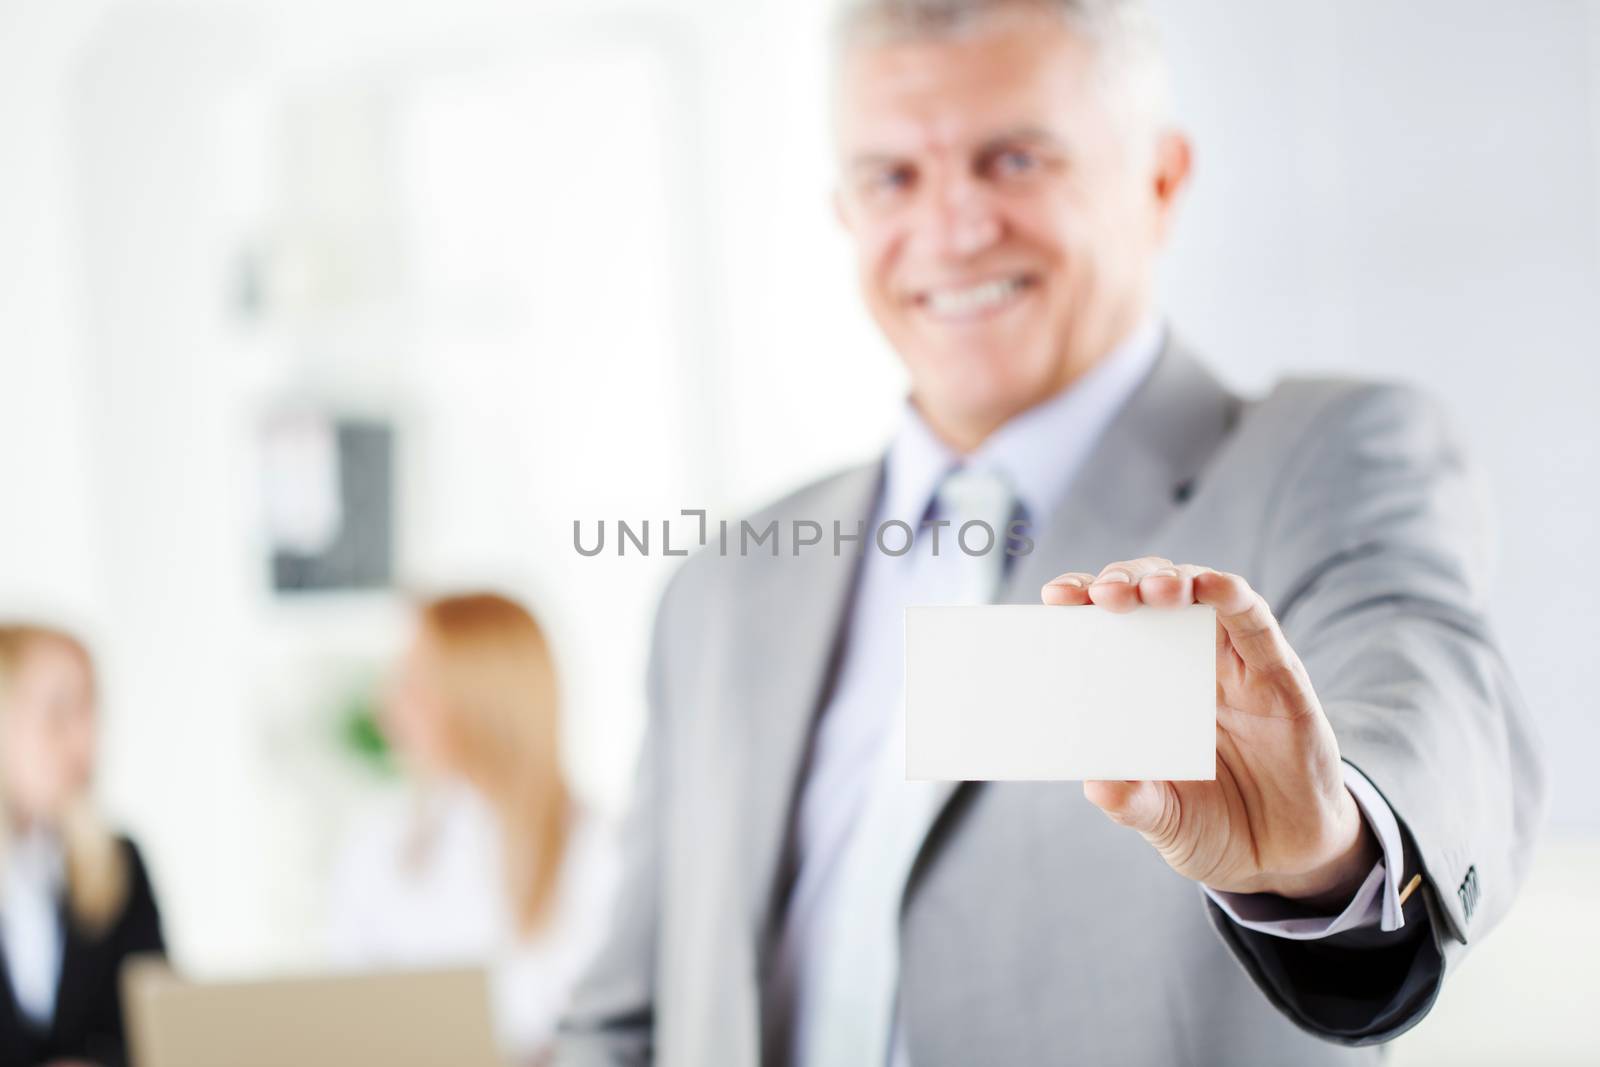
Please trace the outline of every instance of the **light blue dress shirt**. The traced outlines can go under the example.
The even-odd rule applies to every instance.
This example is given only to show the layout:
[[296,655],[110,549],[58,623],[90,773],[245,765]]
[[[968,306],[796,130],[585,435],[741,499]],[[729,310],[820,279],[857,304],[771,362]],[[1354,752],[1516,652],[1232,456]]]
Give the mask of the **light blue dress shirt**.
[[0,952],[15,1002],[22,1015],[36,1027],[47,1030],[53,1019],[66,939],[57,902],[66,887],[65,856],[57,835],[37,826],[9,841],[0,871]]

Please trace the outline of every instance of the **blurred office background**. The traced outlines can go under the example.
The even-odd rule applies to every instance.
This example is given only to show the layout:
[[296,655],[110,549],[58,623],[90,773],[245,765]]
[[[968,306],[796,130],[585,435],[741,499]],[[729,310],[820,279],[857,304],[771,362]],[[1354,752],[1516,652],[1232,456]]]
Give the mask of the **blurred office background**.
[[[875,451],[892,428],[904,379],[856,301],[851,258],[829,210],[824,4],[763,0],[0,0],[0,616],[40,613],[88,632],[105,676],[104,801],[146,846],[178,963],[201,976],[302,969],[321,962],[329,862],[352,815],[391,785],[370,736],[371,701],[407,619],[399,589],[492,585],[526,597],[551,625],[567,680],[569,762],[582,795],[608,813],[623,805],[642,718],[640,690],[652,605],[674,560],[575,553],[572,523],[670,517],[689,507],[728,517],[802,480]],[[1383,376],[1421,381],[1444,398],[1487,475],[1500,523],[1497,615],[1502,638],[1546,736],[1554,775],[1550,827],[1521,906],[1466,964],[1429,1020],[1397,1045],[1396,1063],[1565,1062],[1593,1052],[1600,862],[1595,592],[1600,339],[1600,4],[1574,0],[1165,1],[1181,111],[1198,144],[1199,172],[1164,282],[1170,317],[1232,383],[1256,391],[1289,371]],[[357,543],[334,543],[359,519]]]

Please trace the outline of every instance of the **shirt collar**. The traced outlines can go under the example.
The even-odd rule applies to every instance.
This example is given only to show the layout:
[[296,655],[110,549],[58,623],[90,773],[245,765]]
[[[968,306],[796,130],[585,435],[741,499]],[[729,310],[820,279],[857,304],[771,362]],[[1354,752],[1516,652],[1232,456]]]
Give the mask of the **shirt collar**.
[[994,431],[967,459],[940,439],[908,400],[902,425],[890,445],[886,462],[883,520],[901,520],[916,529],[941,481],[950,470],[964,463],[994,470],[1008,479],[1034,525],[1045,522],[1064,497],[1069,484],[1099,436],[1151,370],[1161,351],[1166,333],[1159,320],[1149,319],[1073,384],[1055,396],[1019,414]]

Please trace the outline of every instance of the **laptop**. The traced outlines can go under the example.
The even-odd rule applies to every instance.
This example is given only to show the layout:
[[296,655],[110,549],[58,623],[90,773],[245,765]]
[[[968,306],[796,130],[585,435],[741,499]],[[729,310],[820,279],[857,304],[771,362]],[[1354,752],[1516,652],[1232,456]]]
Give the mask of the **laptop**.
[[287,978],[261,981],[193,982],[182,979],[160,960],[133,960],[122,970],[121,989],[131,1067],[359,1067],[370,1064],[397,1067],[506,1067],[494,1046],[486,977],[481,969]]

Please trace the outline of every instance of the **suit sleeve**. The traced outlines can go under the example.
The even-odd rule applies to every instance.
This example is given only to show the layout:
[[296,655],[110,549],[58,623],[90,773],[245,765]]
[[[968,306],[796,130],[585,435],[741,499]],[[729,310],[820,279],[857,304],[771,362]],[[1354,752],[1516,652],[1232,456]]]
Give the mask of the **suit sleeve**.
[[559,1067],[628,1067],[653,1063],[661,849],[667,781],[662,767],[667,727],[660,679],[670,633],[669,615],[670,587],[656,618],[647,682],[649,718],[641,748],[630,807],[620,831],[621,870],[608,936],[575,991],[558,1029],[555,1062]]
[[1364,929],[1317,941],[1297,942],[1243,929],[1210,905],[1213,924],[1269,999],[1300,1027],[1341,1044],[1367,1044],[1390,1040],[1422,1019],[1466,949],[1504,916],[1527,869],[1545,798],[1543,772],[1529,719],[1486,618],[1491,531],[1483,496],[1439,410],[1423,393],[1405,386],[1377,385],[1344,389],[1318,411],[1278,484],[1252,580],[1270,604],[1306,667],[1340,744],[1341,755],[1378,789],[1400,823],[1404,845],[1402,883],[1421,873],[1423,884],[1407,903],[1401,929]]

